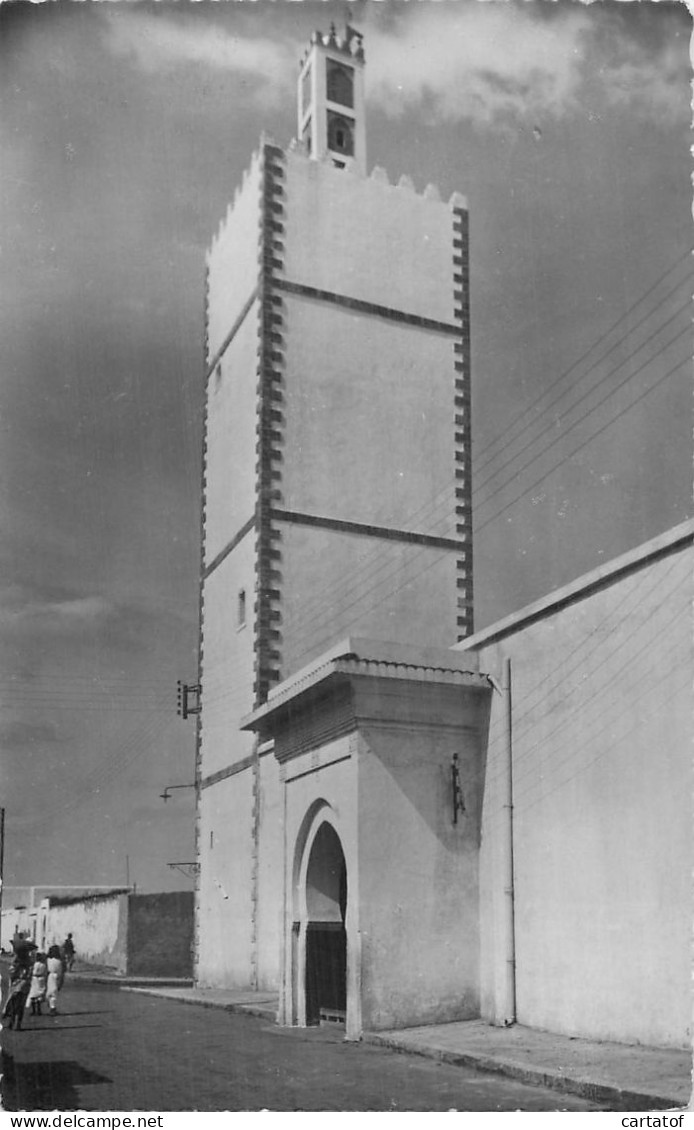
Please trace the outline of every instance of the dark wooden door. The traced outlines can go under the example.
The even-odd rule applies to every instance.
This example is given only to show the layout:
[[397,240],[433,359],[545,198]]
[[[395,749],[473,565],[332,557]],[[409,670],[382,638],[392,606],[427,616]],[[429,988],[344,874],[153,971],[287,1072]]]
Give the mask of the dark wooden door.
[[321,1017],[344,1020],[346,1008],[346,932],[343,923],[325,922],[311,922],[307,924],[306,943],[306,1023],[311,1026],[320,1023]]

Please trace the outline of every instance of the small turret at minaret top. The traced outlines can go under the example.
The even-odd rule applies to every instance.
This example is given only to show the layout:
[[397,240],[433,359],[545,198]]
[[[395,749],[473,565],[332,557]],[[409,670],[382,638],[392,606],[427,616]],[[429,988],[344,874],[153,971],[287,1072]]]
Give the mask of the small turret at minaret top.
[[362,35],[348,23],[344,36],[338,37],[332,24],[329,36],[315,31],[301,66],[298,85],[298,138],[304,143],[311,159],[330,160],[339,168],[354,167],[366,174],[366,145],[364,103],[364,56]]

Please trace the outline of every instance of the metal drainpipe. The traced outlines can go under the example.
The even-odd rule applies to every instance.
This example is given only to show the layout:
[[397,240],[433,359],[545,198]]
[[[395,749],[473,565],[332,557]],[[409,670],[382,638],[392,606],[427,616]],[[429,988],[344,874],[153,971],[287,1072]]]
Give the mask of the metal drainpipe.
[[511,658],[506,658],[505,663],[505,701],[506,721],[504,738],[503,809],[505,818],[503,822],[504,833],[503,838],[504,920],[505,962],[504,1026],[512,1026],[516,1021],[516,971],[515,926],[514,860],[513,815],[513,743]]

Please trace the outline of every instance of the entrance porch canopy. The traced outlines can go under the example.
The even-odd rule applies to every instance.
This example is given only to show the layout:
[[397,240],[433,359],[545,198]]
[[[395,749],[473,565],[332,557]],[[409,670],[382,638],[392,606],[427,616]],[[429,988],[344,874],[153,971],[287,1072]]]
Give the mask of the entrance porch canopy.
[[453,687],[489,692],[491,683],[487,675],[469,669],[475,658],[468,653],[436,648],[417,648],[392,642],[378,641],[360,637],[348,637],[339,642],[308,665],[295,673],[271,691],[266,702],[242,719],[240,729],[260,732],[261,737],[269,737],[311,702],[347,684],[356,677]]

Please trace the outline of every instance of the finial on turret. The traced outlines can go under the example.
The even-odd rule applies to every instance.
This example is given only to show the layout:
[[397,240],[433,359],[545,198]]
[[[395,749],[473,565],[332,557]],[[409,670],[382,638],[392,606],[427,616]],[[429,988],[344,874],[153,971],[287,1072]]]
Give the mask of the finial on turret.
[[[357,58],[363,59],[364,55],[363,46],[363,34],[355,29],[352,23],[352,13],[348,12],[346,21],[344,43],[346,50],[351,54],[355,54]],[[353,52],[352,43],[356,39],[356,50]]]

